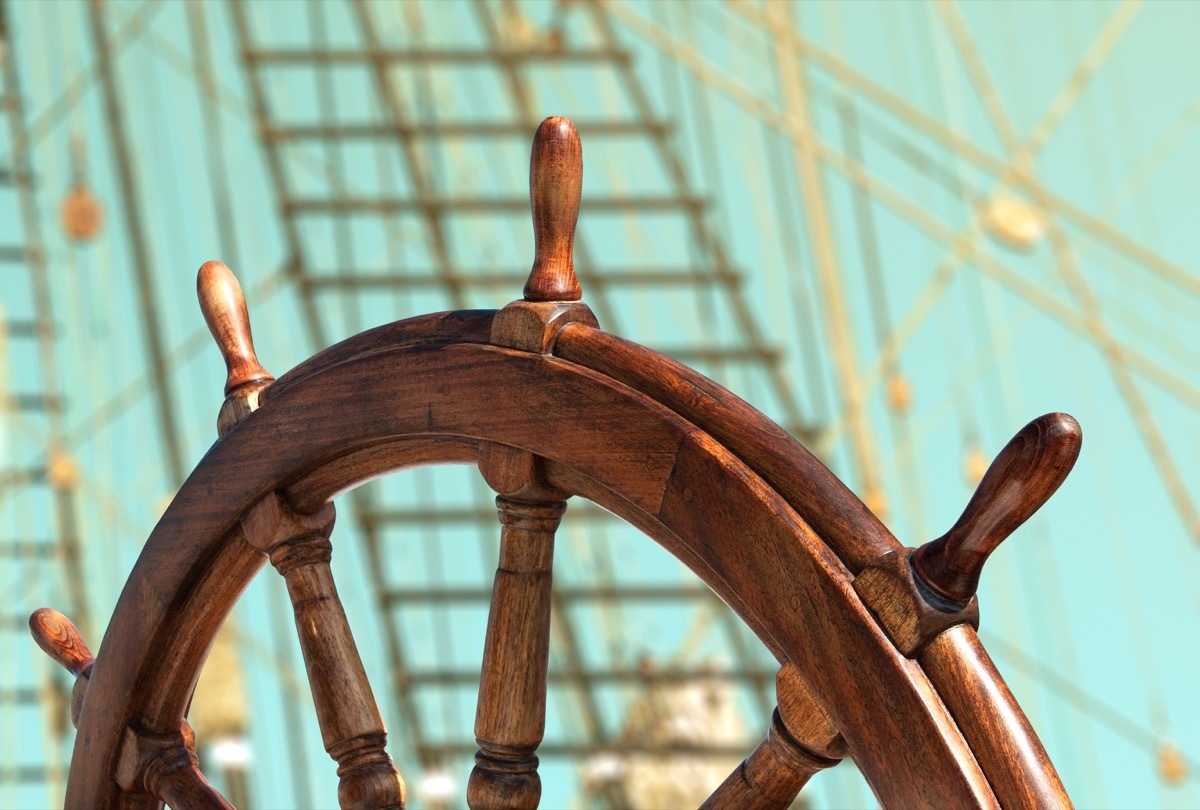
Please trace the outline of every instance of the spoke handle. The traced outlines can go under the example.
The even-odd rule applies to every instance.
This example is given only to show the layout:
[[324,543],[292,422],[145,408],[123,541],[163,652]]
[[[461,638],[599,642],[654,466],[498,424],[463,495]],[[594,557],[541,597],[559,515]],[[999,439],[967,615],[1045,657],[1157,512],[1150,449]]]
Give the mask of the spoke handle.
[[227,370],[225,392],[227,396],[236,390],[251,383],[274,379],[259,362],[254,348],[246,302],[241,288],[232,271],[220,261],[209,261],[202,265],[197,275],[197,294],[204,318],[225,362]]
[[536,302],[565,302],[581,300],[582,292],[573,264],[573,244],[580,203],[583,169],[581,141],[573,123],[565,117],[553,116],[543,120],[536,133],[532,145],[530,171],[530,195],[535,244],[535,256],[531,272],[524,289],[524,300]]
[[938,596],[955,603],[965,603],[975,594],[984,563],[1001,542],[1038,510],[1060,486],[1073,467],[1082,446],[1082,431],[1077,421],[1065,413],[1051,413],[1033,420],[1018,432],[991,464],[961,516],[947,533],[917,549],[912,556],[912,567],[922,582]]
[[30,616],[29,622],[32,635],[39,647],[57,663],[66,669],[77,678],[90,668],[95,658],[87,647],[75,625],[63,614],[51,608],[40,608]]

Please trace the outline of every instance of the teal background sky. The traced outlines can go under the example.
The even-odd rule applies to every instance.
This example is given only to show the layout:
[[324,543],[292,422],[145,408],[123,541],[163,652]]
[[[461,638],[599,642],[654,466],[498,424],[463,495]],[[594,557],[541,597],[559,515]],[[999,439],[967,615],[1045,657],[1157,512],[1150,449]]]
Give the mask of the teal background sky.
[[[213,442],[224,372],[194,300],[195,269],[208,258],[227,260],[245,286],[260,359],[277,376],[324,346],[373,325],[441,309],[500,306],[517,297],[533,248],[527,213],[517,208],[446,216],[442,226],[462,287],[444,284],[426,220],[414,214],[355,209],[284,216],[269,153],[294,199],[412,198],[418,187],[395,140],[270,139],[255,116],[254,80],[262,87],[274,126],[389,123],[376,76],[352,58],[321,72],[299,63],[247,65],[234,19],[241,8],[255,48],[362,51],[365,26],[385,49],[485,49],[490,18],[504,47],[530,48],[557,30],[568,52],[616,47],[628,53],[632,84],[606,62],[546,60],[517,68],[525,107],[493,63],[392,66],[393,95],[411,122],[518,121],[512,137],[423,140],[417,150],[425,182],[437,196],[518,199],[527,194],[528,143],[537,119],[559,113],[579,121],[586,162],[579,262],[585,295],[606,329],[680,357],[790,428],[881,515],[901,541],[916,546],[948,529],[970,497],[969,460],[993,456],[1026,421],[1052,410],[1074,414],[1086,434],[1078,467],[1050,503],[994,554],[980,586],[981,636],[1045,743],[1078,807],[1200,807],[1200,700],[1196,699],[1200,467],[1200,56],[1200,4],[1192,2],[603,2],[218,2],[11,0],[5,4],[51,291],[63,451],[74,466],[86,594],[70,593],[54,556],[0,558],[5,618],[45,605],[76,606],[94,650],[139,549],[176,488],[146,341],[131,228],[144,241],[183,473]],[[489,506],[472,470],[408,471],[373,485],[356,507],[340,506],[333,571],[391,731],[391,750],[418,807],[425,772],[447,773],[460,803],[471,761],[458,752],[432,765],[406,734],[390,685],[379,588],[490,584],[496,537],[472,522],[379,532],[385,572],[369,565],[360,515],[372,508]],[[337,778],[320,742],[281,583],[269,570],[247,592],[235,613],[246,703],[252,807],[332,806]],[[760,644],[742,655],[710,606],[635,604],[574,607],[591,666],[630,667],[643,657],[690,666],[770,667]],[[696,580],[646,538],[612,524],[596,530],[569,517],[555,564],[559,584],[689,584]],[[45,538],[55,531],[47,488],[20,485],[12,473],[45,459],[56,427],[14,405],[0,415],[0,538]],[[478,667],[487,604],[409,609],[395,619],[414,670]],[[0,763],[37,768],[70,752],[46,709],[0,703]],[[430,684],[416,692],[431,741],[470,740],[475,684]],[[12,621],[0,640],[0,696],[63,680]],[[812,807],[870,807],[871,796],[849,763],[817,776],[802,795]],[[108,39],[137,213],[124,196],[93,29]],[[678,210],[605,211],[588,198],[678,196],[681,175],[712,243],[702,244]],[[103,205],[104,223],[94,240],[72,243],[60,225],[60,204],[80,180]],[[544,758],[545,807],[592,806],[573,759]],[[306,322],[297,264],[318,277],[373,274],[393,281],[355,291],[318,284],[319,335]],[[629,121],[645,109],[665,125],[678,176],[651,139],[589,130],[586,122]],[[736,272],[737,282],[625,284],[606,280],[609,269]],[[44,361],[10,337],[0,352],[0,381],[15,396],[36,378]],[[25,262],[4,263],[0,303],[8,323],[32,316]],[[547,743],[581,739],[575,696],[565,686],[551,691]],[[0,807],[44,807],[60,801],[43,783],[25,784],[0,766]],[[745,683],[731,697],[747,754],[770,716]],[[991,223],[999,199],[1033,218],[1031,245],[1014,249]],[[599,703],[615,737],[642,691],[630,684],[603,687]],[[11,189],[0,187],[0,246],[28,242]],[[890,406],[896,377],[912,394],[905,412]],[[301,707],[303,741],[286,725],[287,703]],[[1181,757],[1182,779],[1163,778],[1164,755]],[[8,129],[0,137],[0,167],[13,152]],[[513,274],[511,284],[480,281],[489,273]]]

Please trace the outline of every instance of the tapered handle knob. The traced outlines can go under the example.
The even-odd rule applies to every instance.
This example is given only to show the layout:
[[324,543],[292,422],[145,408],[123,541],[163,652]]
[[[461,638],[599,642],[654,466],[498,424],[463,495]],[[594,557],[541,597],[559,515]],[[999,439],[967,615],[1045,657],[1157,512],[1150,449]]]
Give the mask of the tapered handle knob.
[[554,116],[543,120],[536,133],[532,145],[530,172],[530,194],[535,243],[535,257],[531,273],[524,289],[525,301],[578,301],[583,295],[573,264],[573,244],[581,195],[583,164],[580,138],[573,123],[565,117]]
[[246,304],[240,285],[231,270],[219,261],[208,261],[199,270],[197,280],[197,295],[206,322],[221,352],[227,368],[226,396],[241,386],[258,381],[270,381],[274,379],[258,361],[254,348]]
[[31,615],[29,621],[31,632],[38,646],[57,663],[69,671],[73,676],[78,677],[93,664],[94,658],[74,624],[61,613],[51,608],[40,608]]
[[941,597],[959,603],[968,601],[976,591],[984,563],[1001,542],[1040,508],[1059,487],[1075,464],[1082,444],[1082,430],[1074,418],[1064,413],[1053,413],[1035,419],[1019,431],[991,464],[960,518],[945,535],[922,546],[912,554],[912,566],[924,584]]

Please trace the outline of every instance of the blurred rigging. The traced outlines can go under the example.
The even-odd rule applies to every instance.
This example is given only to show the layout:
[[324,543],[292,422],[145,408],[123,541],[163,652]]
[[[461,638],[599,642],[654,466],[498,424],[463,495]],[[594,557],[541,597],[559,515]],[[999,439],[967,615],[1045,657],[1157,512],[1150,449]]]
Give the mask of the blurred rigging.
[[9,5],[0,1],[0,100],[5,120],[1,137],[6,141],[6,158],[0,168],[0,206],[20,225],[10,237],[20,241],[0,245],[0,261],[4,266],[4,302],[0,317],[0,378],[5,384],[0,431],[0,497],[4,506],[0,530],[0,556],[5,598],[0,618],[0,656],[5,670],[0,686],[0,723],[5,729],[22,728],[22,734],[6,734],[0,749],[0,800],[5,803],[31,789],[44,795],[60,794],[65,785],[65,755],[68,750],[69,689],[60,672],[50,671],[28,658],[28,616],[44,598],[59,599],[79,616],[80,626],[90,628],[75,501],[80,470],[62,446],[64,400],[58,381],[57,332],[48,265],[29,146],[18,61],[13,52]]

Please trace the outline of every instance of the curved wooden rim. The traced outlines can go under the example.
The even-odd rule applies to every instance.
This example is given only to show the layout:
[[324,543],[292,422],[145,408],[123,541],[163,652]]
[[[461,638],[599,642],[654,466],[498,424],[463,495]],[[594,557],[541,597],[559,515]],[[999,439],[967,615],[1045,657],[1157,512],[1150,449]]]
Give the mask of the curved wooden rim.
[[[429,461],[465,461],[476,441],[514,444],[548,459],[555,483],[603,505],[651,535],[701,576],[779,656],[795,662],[847,738],[852,754],[881,798],[901,806],[995,806],[996,798],[947,709],[918,663],[900,656],[856,597],[846,567],[763,478],[694,422],[620,381],[564,359],[484,346],[478,338],[490,324],[491,313],[466,313],[465,317],[429,316],[360,335],[303,364],[270,389],[266,404],[210,450],[155,528],[121,596],[93,671],[88,703],[80,722],[66,805],[73,807],[127,804],[111,778],[126,717],[150,731],[166,731],[177,725],[213,635],[264,559],[243,541],[239,520],[261,497],[290,485],[290,492],[340,491],[368,477],[361,467],[336,462],[350,452],[377,456],[373,474]],[[728,496],[724,501],[690,500],[688,482],[719,479]],[[568,353],[588,348],[583,333],[563,343]],[[666,360],[645,349],[628,349],[646,363]],[[1032,764],[1020,758],[1003,766],[1019,774]],[[923,778],[937,762],[938,781]]]
[[[872,512],[801,443],[753,407],[694,370],[622,338],[579,323],[568,324],[556,334],[553,353],[625,383],[670,408],[716,438],[774,488],[856,576],[867,564],[902,545]],[[1064,788],[1038,737],[970,625],[959,625],[944,633],[920,653],[918,661],[957,720],[1003,807],[1042,808],[1069,804]]]

